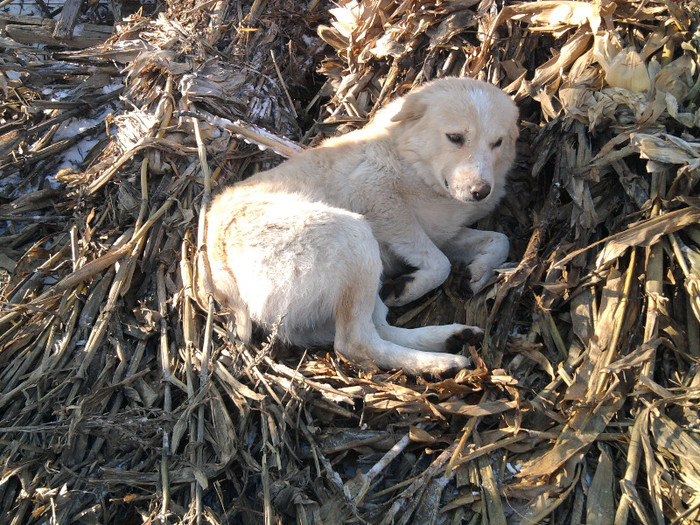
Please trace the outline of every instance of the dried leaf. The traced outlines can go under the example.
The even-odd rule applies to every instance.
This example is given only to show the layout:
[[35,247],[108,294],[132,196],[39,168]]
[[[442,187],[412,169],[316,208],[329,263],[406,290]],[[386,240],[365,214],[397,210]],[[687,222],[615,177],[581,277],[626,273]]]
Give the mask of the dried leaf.
[[574,251],[555,264],[555,268],[561,268],[576,257],[599,244],[606,242],[605,248],[598,256],[596,263],[597,267],[602,267],[617,259],[624,251],[633,246],[649,246],[655,244],[662,236],[679,230],[689,225],[697,223],[700,219],[700,211],[692,208],[686,208],[670,212],[662,216],[642,221],[631,226],[626,230],[594,243],[582,249]]
[[606,427],[611,418],[615,415],[625,401],[624,395],[609,400],[609,404],[599,404],[595,409],[583,408],[576,410],[573,417],[562,431],[553,448],[541,456],[524,464],[518,476],[522,478],[536,478],[549,475],[557,470],[576,454],[586,450]]
[[615,510],[613,461],[611,456],[606,447],[599,444],[600,457],[589,488],[587,500],[587,512],[586,523],[597,523],[603,525],[610,525],[614,523],[614,508]]
[[602,65],[607,83],[614,88],[622,88],[637,93],[651,90],[651,83],[647,69],[643,59],[637,51],[631,48],[622,46],[616,36],[607,32],[602,35],[596,35],[593,49],[595,58]]

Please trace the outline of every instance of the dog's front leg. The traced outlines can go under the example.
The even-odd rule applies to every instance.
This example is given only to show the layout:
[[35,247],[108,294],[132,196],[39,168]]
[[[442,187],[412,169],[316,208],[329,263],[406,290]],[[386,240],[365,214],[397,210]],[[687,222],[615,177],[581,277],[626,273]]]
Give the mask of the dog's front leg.
[[494,274],[494,269],[505,262],[509,253],[509,238],[500,232],[485,231],[468,228],[464,228],[444,249],[449,259],[465,267],[468,273],[470,290],[474,295],[480,291]]
[[419,298],[440,285],[447,279],[451,266],[448,257],[438,249],[417,223],[411,230],[405,224],[402,232],[394,237],[388,248],[414,270],[410,272],[391,279],[385,279],[379,294],[387,306],[401,306]]

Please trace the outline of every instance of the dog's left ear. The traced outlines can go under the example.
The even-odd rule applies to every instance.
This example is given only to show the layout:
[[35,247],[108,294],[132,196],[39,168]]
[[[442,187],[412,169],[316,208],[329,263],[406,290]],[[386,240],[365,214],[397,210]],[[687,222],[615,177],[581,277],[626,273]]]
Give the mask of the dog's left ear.
[[516,121],[510,129],[508,133],[509,137],[514,145],[517,141],[520,135],[520,130],[518,126]]
[[401,108],[391,119],[391,122],[401,122],[418,120],[423,116],[428,106],[420,99],[420,95],[417,93],[406,95]]
[[516,118],[508,132],[509,137],[514,145],[519,137],[520,133],[520,129],[518,125],[519,117],[519,111],[516,106]]

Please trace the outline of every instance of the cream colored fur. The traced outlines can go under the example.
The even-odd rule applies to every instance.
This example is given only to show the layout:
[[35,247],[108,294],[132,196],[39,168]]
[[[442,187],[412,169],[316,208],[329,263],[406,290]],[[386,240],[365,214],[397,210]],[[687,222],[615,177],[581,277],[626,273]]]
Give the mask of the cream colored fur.
[[482,330],[458,324],[408,329],[393,327],[386,322],[387,306],[408,304],[445,281],[453,260],[469,268],[473,292],[481,289],[508,255],[508,239],[499,233],[474,230],[467,227],[493,210],[504,194],[506,174],[513,162],[517,132],[517,108],[510,98],[493,85],[470,79],[447,78],[431,82],[386,106],[365,128],[327,141],[292,158],[278,166],[228,188],[213,200],[206,217],[206,242],[215,298],[232,313],[239,338],[250,340],[252,321],[268,329],[278,322],[282,339],[300,345],[331,344],[342,357],[360,364],[373,363],[384,369],[402,369],[410,374],[450,374],[470,364],[466,357],[443,352],[479,336]]

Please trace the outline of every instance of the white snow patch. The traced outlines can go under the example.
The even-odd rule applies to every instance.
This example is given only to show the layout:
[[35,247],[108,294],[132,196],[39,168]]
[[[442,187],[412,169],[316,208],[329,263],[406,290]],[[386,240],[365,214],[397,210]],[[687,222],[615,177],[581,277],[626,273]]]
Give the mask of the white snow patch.
[[0,195],[7,197],[9,197],[8,193],[9,191],[8,186],[13,188],[17,186],[21,181],[21,177],[16,173],[10,176],[6,176],[0,173]]
[[[98,127],[95,133],[87,136],[63,152],[61,161],[56,168],[56,173],[65,168],[79,168],[87,155],[93,147],[97,144],[104,134],[104,130],[99,127],[113,110],[107,106],[93,118],[73,118],[64,122],[54,135],[53,142],[71,138],[92,128]],[[55,179],[55,175],[46,177],[52,189],[60,187],[60,183]]]
[[51,175],[46,177],[46,181],[47,181],[49,187],[54,190],[58,190],[62,188],[63,184],[56,180],[55,176]]
[[[99,142],[99,139],[85,138],[64,152],[62,161],[56,170],[57,172],[64,168],[70,167],[77,168],[81,165],[89,151]],[[55,180],[52,176],[49,180],[53,180],[55,183]]]
[[510,463],[506,463],[507,470],[512,474],[516,474],[519,473],[522,468],[523,465],[520,463],[518,463],[514,465]]
[[[38,4],[35,0],[15,0],[1,9],[0,12],[13,15],[44,17],[46,16]],[[44,3],[50,12],[56,11],[66,3],[62,0],[44,0]]]
[[105,111],[100,117],[87,119],[73,118],[63,123],[54,136],[54,142],[73,137],[78,134],[96,126],[105,118],[109,111]]
[[113,82],[113,83],[106,85],[102,87],[102,91],[104,94],[108,94],[121,88],[124,86],[123,82]]
[[60,89],[54,91],[52,100],[56,101],[60,101],[65,99],[69,97],[72,91],[71,89]]

